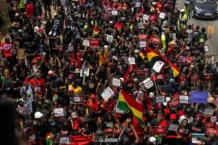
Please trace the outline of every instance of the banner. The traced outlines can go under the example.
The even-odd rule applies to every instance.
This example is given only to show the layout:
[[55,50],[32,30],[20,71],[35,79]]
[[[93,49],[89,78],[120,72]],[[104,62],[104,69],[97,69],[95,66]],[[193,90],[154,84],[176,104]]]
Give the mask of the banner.
[[115,95],[114,91],[109,87],[108,87],[101,93],[101,97],[106,101],[108,101],[111,97]]
[[203,103],[203,104],[207,103],[208,93],[209,92],[197,91],[193,91],[191,92],[190,103]]

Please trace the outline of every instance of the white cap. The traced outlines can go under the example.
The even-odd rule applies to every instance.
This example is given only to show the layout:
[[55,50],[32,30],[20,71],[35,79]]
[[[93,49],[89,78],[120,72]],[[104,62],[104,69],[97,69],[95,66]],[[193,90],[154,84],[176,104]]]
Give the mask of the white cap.
[[72,112],[71,115],[72,118],[77,118],[78,116],[77,112]]
[[138,53],[139,53],[139,49],[138,51],[137,49],[133,52]]
[[42,117],[44,115],[40,112],[35,112],[34,116],[36,120],[37,119],[38,119]]
[[108,47],[108,45],[104,45],[104,49],[107,49]]
[[149,138],[149,142],[154,143],[152,144],[156,144],[156,138],[152,136],[152,137]]
[[184,9],[181,9],[180,12],[184,12]]
[[156,5],[157,3],[156,2],[152,2],[152,5]]
[[120,78],[121,81],[124,82],[124,78]]
[[153,98],[154,97],[154,93],[152,92],[150,92],[149,95],[150,98]]
[[54,16],[58,15],[55,11]]
[[134,78],[133,80],[134,82],[138,82],[138,78]]

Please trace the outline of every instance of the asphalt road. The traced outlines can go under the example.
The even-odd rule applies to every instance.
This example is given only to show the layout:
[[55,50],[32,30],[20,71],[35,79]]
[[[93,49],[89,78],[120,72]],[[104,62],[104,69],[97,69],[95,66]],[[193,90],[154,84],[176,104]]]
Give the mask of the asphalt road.
[[[218,42],[218,18],[217,18],[213,20],[207,20],[209,19],[205,20],[205,19],[202,20],[194,18],[192,18],[188,21],[188,25],[189,24],[193,25],[191,24],[199,25],[201,28],[204,27],[207,29],[208,29],[208,26],[213,26],[214,28],[214,33],[209,40],[206,41],[206,45],[208,45],[210,49],[210,52],[207,52],[212,55],[217,55],[216,57],[216,61],[218,61],[218,44],[217,46]],[[177,0],[177,5],[175,5],[179,8],[184,8],[184,0]],[[210,34],[206,34],[209,36],[210,36]]]

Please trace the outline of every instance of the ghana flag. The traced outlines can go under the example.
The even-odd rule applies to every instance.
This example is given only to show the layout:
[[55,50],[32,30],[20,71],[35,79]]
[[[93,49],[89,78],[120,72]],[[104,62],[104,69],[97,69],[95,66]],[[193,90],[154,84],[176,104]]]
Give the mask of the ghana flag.
[[136,101],[124,91],[121,89],[119,97],[117,102],[117,106],[116,108],[120,110],[127,111],[127,110],[132,111],[133,114],[139,122],[144,129],[144,127],[145,125],[142,119],[143,115],[144,108],[142,104],[141,104]]
[[179,75],[179,71],[180,72],[178,67],[171,62],[164,56],[163,56],[154,50],[149,48],[146,48],[147,58],[148,56],[148,61],[150,66],[153,67],[154,64],[158,61],[163,61],[169,64],[173,73],[173,77],[177,77]]

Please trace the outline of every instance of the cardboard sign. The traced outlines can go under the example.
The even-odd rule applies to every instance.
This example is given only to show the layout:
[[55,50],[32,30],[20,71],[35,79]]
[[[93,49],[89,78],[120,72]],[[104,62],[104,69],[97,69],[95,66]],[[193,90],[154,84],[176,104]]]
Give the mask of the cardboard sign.
[[166,14],[161,12],[159,15],[160,20],[161,19],[164,19],[166,15]]
[[136,2],[135,5],[136,8],[139,8],[141,6],[141,2]]
[[180,95],[179,98],[179,102],[182,104],[189,104],[189,96]]
[[154,84],[152,80],[150,79],[152,78],[148,78],[146,79],[142,82],[147,89],[149,89],[154,86]]
[[198,144],[199,145],[203,143],[199,140],[199,139],[206,136],[204,135],[206,134],[196,133],[192,133],[192,143],[194,144]]
[[135,76],[138,77],[145,77],[145,71],[141,70],[137,70],[136,72],[135,70]]
[[166,97],[166,101],[164,102],[163,103],[164,106],[167,106],[167,102],[168,102],[172,99],[170,97]]
[[141,29],[145,29],[145,27],[143,23],[138,23],[138,28]]
[[99,46],[99,40],[97,39],[91,39],[89,40],[90,46]]
[[60,137],[60,144],[70,144],[70,138],[68,137]]
[[90,46],[90,41],[86,39],[84,40],[83,41],[83,46],[88,47]]
[[17,59],[22,60],[20,59],[25,59],[25,49],[18,49],[17,58]]
[[169,109],[170,108],[178,107],[180,104],[179,100],[177,99],[173,100],[168,102]]
[[197,91],[192,91],[191,94],[190,103],[203,103],[203,104],[207,103],[208,93],[209,92]]
[[214,34],[214,26],[208,26],[208,33],[210,34]]
[[209,116],[213,115],[214,111],[214,109],[208,108],[206,108],[203,113],[205,115]]
[[80,72],[80,77],[83,77],[84,74],[86,77],[89,76],[89,68],[85,68],[87,69],[81,69]]
[[106,101],[108,101],[111,97],[115,95],[114,91],[109,87],[108,87],[101,93],[101,97]]
[[135,64],[135,58],[133,57],[129,57],[128,60],[129,64]]
[[216,134],[217,137],[218,135],[218,129],[210,128],[212,127],[207,127],[206,130],[206,135],[215,134]]
[[121,87],[122,84],[120,79],[116,78],[112,78],[112,85],[116,87]]
[[149,15],[144,14],[143,16],[143,20],[148,21],[149,19]]
[[64,115],[64,111],[63,108],[56,108],[55,107],[54,112],[55,117],[60,117]]
[[166,127],[162,126],[155,126],[154,129],[154,135],[162,135],[166,134]]
[[177,124],[170,124],[168,128],[169,131],[177,131],[179,125]]
[[154,65],[152,69],[156,72],[159,73],[164,65],[165,64],[161,61],[157,61]]
[[205,45],[204,47],[204,51],[207,52],[211,51],[210,50],[208,45]]
[[139,47],[142,48],[146,47],[146,44],[148,44],[144,41],[140,41],[139,43]]
[[107,35],[106,37],[106,41],[110,43],[114,42],[113,41],[113,36],[111,35]]
[[212,72],[211,74],[204,74],[203,80],[204,79],[206,81],[211,81],[213,77],[213,76]]
[[166,97],[164,96],[158,96],[155,98],[156,102],[157,103],[161,103],[166,101]]
[[101,134],[99,130],[98,132],[94,133],[93,136],[93,141],[96,142],[100,142],[100,141],[105,139],[106,137],[104,131],[103,133],[103,130]]
[[76,102],[81,102],[81,101],[80,97],[73,97],[73,101]]
[[118,15],[118,11],[114,10],[111,12],[112,16],[117,16]]

